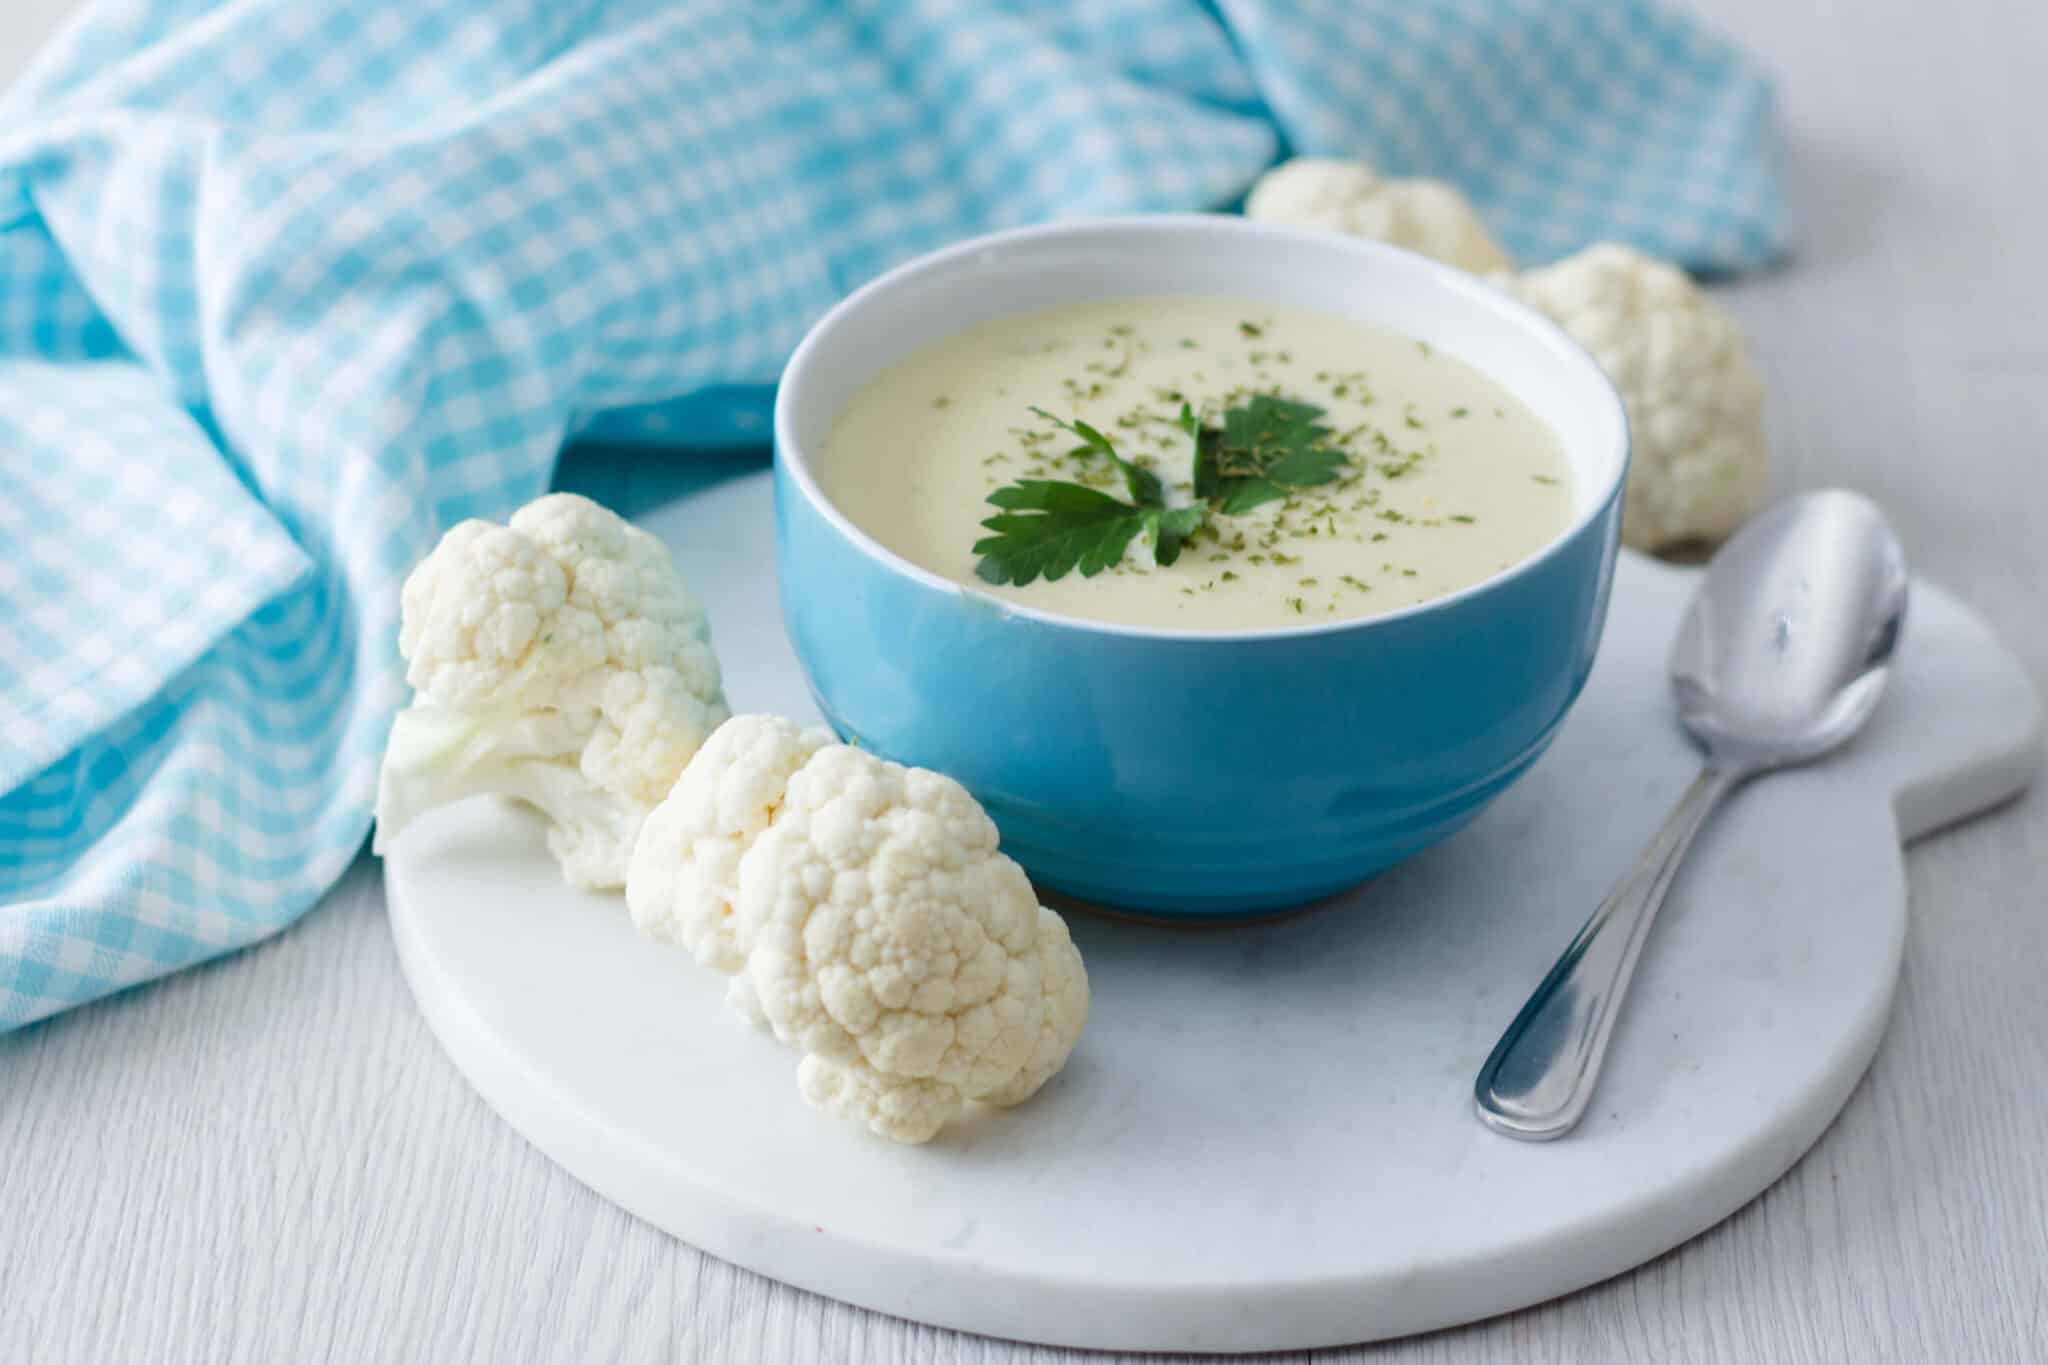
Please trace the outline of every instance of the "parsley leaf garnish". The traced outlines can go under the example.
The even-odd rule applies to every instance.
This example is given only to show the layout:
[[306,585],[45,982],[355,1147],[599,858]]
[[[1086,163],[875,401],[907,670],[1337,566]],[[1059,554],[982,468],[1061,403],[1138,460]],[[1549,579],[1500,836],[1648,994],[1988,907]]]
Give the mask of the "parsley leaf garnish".
[[1333,431],[1321,422],[1323,410],[1313,405],[1262,393],[1224,411],[1221,429],[1204,427],[1184,404],[1180,421],[1194,444],[1194,485],[1196,496],[1213,502],[1219,512],[1237,517],[1294,490],[1334,481],[1348,462],[1345,452],[1332,442]]
[[1133,539],[1142,531],[1152,537],[1155,562],[1167,566],[1177,561],[1186,540],[1207,521],[1206,505],[1167,508],[1163,484],[1155,473],[1121,457],[1107,437],[1084,421],[1068,422],[1034,406],[1032,412],[1082,440],[1071,454],[1077,457],[1105,457],[1121,471],[1132,501],[1127,502],[1083,483],[1029,478],[993,491],[986,500],[1003,511],[980,523],[993,534],[975,542],[977,576],[990,583],[1024,585],[1042,577],[1052,582],[1077,569],[1088,578],[1120,563]]
[[1149,517],[1147,528],[1155,539],[1155,561],[1164,566],[1169,566],[1177,560],[1185,542],[1207,522],[1207,508],[1198,503],[1177,508],[1159,509]]
[[1145,527],[1145,510],[1093,488],[1069,482],[1033,479],[996,489],[987,501],[1004,510],[981,523],[994,534],[975,542],[977,576],[991,583],[1025,585],[1041,577],[1054,582],[1076,568],[1089,577],[1121,561],[1132,539]]
[[980,523],[993,534],[974,543],[977,575],[989,583],[1025,585],[1041,577],[1054,582],[1076,569],[1089,578],[1121,562],[1134,536],[1143,531],[1153,537],[1155,562],[1167,566],[1177,561],[1186,540],[1206,521],[1206,508],[1199,504],[1178,508],[1135,506],[1101,491],[1071,482],[1033,479],[1000,488],[989,495],[988,502],[1004,510]]
[[1182,403],[1178,424],[1189,439],[1194,502],[1182,507],[1167,507],[1164,486],[1157,474],[1120,456],[1109,438],[1083,420],[1066,421],[1034,406],[1032,412],[1082,441],[1069,453],[1076,458],[1106,458],[1122,473],[1130,501],[1077,482],[1028,478],[994,490],[986,500],[1001,511],[980,523],[990,534],[974,543],[977,576],[993,584],[1026,585],[1040,578],[1055,582],[1074,570],[1089,578],[1119,564],[1139,533],[1151,537],[1154,561],[1163,566],[1176,563],[1187,540],[1206,526],[1212,513],[1237,516],[1303,488],[1334,481],[1349,462],[1316,406],[1268,394],[1256,395],[1224,412],[1221,426],[1206,425],[1188,404]]
[[1061,429],[1080,438],[1083,443],[1069,452],[1071,456],[1084,457],[1100,454],[1110,460],[1123,474],[1133,501],[1141,507],[1160,507],[1164,505],[1164,491],[1160,479],[1150,471],[1119,456],[1111,443],[1099,430],[1078,419],[1072,422],[1065,421],[1034,405],[1030,411]]

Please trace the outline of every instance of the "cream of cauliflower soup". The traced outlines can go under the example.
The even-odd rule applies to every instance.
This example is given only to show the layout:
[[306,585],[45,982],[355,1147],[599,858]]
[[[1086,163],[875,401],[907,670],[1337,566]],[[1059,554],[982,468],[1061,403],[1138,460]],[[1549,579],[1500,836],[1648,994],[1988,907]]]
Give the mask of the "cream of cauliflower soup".
[[840,412],[814,462],[823,493],[857,526],[909,562],[1009,602],[1096,621],[1194,630],[1293,626],[1380,614],[1460,590],[1535,554],[1567,527],[1573,508],[1570,470],[1555,434],[1502,386],[1450,355],[1397,333],[1322,314],[1224,298],[1161,296],[1116,299],[1006,317],[947,338],[885,369]]

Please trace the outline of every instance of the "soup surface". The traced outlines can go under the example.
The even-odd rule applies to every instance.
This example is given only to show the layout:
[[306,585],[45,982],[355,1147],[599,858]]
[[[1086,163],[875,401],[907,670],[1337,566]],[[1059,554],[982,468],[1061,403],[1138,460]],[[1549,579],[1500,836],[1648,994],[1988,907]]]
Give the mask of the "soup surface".
[[[1397,333],[1321,314],[1221,298],[1152,296],[1094,302],[998,319],[926,347],[879,374],[839,414],[815,462],[824,494],[856,525],[908,561],[999,598],[1073,617],[1189,630],[1290,626],[1384,613],[1464,588],[1533,555],[1566,528],[1573,510],[1570,470],[1555,435],[1503,387],[1456,358]],[[1160,563],[1160,541],[1186,536],[1171,564]]]

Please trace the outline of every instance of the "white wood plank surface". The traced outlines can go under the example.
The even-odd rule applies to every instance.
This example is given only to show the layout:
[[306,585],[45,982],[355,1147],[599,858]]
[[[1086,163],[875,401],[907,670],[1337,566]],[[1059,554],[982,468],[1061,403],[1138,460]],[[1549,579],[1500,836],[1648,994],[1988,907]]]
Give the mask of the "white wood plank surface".
[[[374,863],[364,859],[300,926],[255,950],[0,1039],[0,1361],[399,1360],[688,1360],[958,1363],[1106,1359],[963,1337],[844,1307],[737,1271],[632,1221],[559,1173],[484,1108],[436,1049],[399,978]],[[1911,0],[1724,0],[1706,7],[1780,74],[1791,170],[1806,227],[1798,259],[1724,291],[1750,327],[1771,386],[1780,488],[1858,485],[1892,509],[1917,566],[1983,610],[2039,678],[2048,672],[2048,281],[2042,222],[2048,217],[2048,8],[2026,0],[1921,5]],[[1413,1362],[1629,1360],[1803,1362],[2048,1361],[2048,796],[2039,794],[1975,824],[1923,841],[1909,857],[1914,914],[1899,1005],[1876,1065],[1833,1129],[1787,1178],[1723,1226],[1641,1270],[1575,1296],[1486,1324],[1326,1358]],[[10,73],[66,0],[0,3],[0,80]],[[659,494],[648,472],[582,468],[627,503]]]

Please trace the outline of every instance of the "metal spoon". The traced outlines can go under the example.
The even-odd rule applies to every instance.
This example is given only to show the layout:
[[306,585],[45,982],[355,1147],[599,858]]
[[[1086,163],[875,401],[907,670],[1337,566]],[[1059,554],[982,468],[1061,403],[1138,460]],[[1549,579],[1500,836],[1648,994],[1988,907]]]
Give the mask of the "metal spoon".
[[1715,556],[1682,625],[1669,666],[1682,724],[1707,755],[1705,766],[1633,870],[1598,907],[1506,1031],[1476,1078],[1478,1117],[1495,1131],[1523,1140],[1553,1140],[1574,1128],[1588,1104],[1642,945],[1687,850],[1708,816],[1726,795],[1750,777],[1820,757],[1849,738],[1872,712],[1882,690],[1906,609],[1907,577],[1902,548],[1880,511],[1860,495],[1833,489],[1785,501],[1755,518]]

